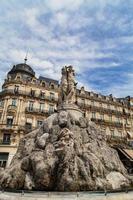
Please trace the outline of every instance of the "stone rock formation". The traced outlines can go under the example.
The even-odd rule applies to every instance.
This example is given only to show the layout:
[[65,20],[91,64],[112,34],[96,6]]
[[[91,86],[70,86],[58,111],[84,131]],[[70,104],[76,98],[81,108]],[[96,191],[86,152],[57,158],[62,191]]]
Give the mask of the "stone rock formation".
[[[116,150],[108,146],[106,142],[105,134],[100,131],[94,123],[85,118],[80,110],[75,107],[72,110],[72,101],[70,106],[64,106],[64,108],[60,108],[57,113],[55,113],[46,119],[41,127],[33,131],[20,140],[19,146],[17,152],[12,161],[9,167],[0,173],[0,184],[1,188],[37,190],[54,191],[79,191],[111,189],[116,189],[130,186],[132,181],[130,179],[125,168],[120,160]],[[65,98],[63,94],[61,98]]]
[[131,185],[127,174],[126,170],[120,160],[117,153],[114,149],[109,147],[103,134],[97,129],[96,125],[89,121],[85,118],[81,117],[77,120],[67,111],[61,111],[58,113],[54,114],[45,120],[42,127],[28,134],[20,140],[20,143],[17,152],[10,165],[5,171],[0,174],[0,184],[2,188],[23,189],[32,190],[30,189],[42,190],[73,191],[92,190],[103,189],[116,189]]

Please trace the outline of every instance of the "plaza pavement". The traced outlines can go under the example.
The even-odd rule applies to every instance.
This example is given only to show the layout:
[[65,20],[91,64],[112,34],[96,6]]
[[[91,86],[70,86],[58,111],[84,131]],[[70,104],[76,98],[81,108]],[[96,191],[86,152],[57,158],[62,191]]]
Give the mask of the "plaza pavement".
[[20,193],[4,192],[0,192],[0,200],[133,200],[133,192],[123,193],[109,193],[106,195],[103,193],[91,193],[87,192],[73,193],[63,193],[49,192],[51,193],[46,192],[42,192],[26,193]]

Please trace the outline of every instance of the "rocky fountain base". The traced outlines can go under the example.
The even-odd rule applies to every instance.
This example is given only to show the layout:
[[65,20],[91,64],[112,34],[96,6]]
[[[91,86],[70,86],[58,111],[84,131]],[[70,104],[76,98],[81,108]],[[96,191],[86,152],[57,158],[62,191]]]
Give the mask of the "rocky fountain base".
[[84,118],[80,111],[71,109],[65,110],[60,109],[59,112],[52,115],[45,120],[42,127],[28,134],[20,140],[18,150],[9,168],[0,173],[0,184],[2,188],[37,190],[54,191],[76,191],[105,189],[116,189],[129,186],[131,183],[126,170],[120,160],[116,151],[108,146],[105,139],[105,135],[97,129],[96,125]]

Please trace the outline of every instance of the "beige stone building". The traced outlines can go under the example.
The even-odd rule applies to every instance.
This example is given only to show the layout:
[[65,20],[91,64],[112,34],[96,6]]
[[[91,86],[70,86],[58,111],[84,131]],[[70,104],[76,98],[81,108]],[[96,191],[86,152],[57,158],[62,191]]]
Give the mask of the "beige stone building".
[[[25,63],[15,65],[10,71],[9,71],[5,80],[2,87],[2,91],[0,93],[0,167],[4,167],[8,166],[17,149],[20,138],[32,130],[40,126],[43,122],[43,120],[56,110],[58,101],[59,82],[45,77],[36,78],[35,73],[31,67]],[[133,98],[128,97],[119,99],[116,98],[111,95],[105,96],[84,90],[84,86],[80,89],[77,89],[77,103],[87,117],[98,125],[99,129],[103,130],[106,134],[107,141],[111,144],[128,144],[132,147],[133,131]]]

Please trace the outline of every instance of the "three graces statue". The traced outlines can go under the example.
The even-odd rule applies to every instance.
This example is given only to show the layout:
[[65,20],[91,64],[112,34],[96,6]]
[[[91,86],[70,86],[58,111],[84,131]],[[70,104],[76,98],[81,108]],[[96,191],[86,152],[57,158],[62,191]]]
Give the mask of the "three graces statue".
[[74,70],[72,66],[66,66],[62,68],[62,74],[60,86],[59,99],[59,105],[66,104],[75,104],[76,100],[76,87],[77,83],[75,81],[75,75]]

